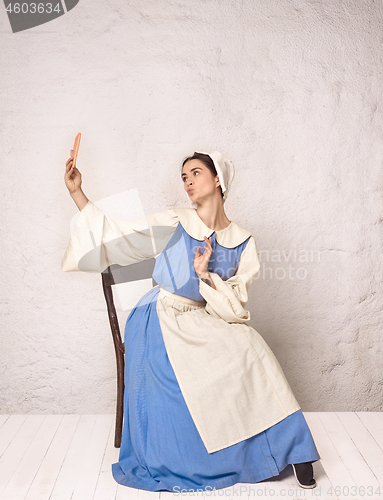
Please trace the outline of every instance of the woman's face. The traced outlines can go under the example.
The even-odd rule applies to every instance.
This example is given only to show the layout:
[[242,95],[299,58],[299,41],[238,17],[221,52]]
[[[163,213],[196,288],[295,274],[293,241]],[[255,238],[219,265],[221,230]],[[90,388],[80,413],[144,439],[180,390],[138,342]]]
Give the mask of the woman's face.
[[186,162],[182,170],[182,180],[184,184],[184,188],[191,200],[198,203],[202,199],[206,199],[214,195],[219,185],[218,175],[214,178],[211,172],[204,164],[204,163],[197,159],[193,159]]

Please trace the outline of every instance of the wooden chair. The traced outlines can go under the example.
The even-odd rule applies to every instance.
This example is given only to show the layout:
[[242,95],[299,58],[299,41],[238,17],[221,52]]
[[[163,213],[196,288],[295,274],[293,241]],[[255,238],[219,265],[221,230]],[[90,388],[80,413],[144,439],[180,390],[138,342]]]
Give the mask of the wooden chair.
[[[121,443],[123,420],[124,384],[125,348],[120,331],[119,323],[115,307],[113,295],[112,286],[117,284],[151,278],[156,260],[153,258],[138,263],[126,266],[112,265],[102,272],[102,284],[107,307],[110,325],[116,354],[117,374],[117,393],[116,414],[115,435],[114,446],[120,449]],[[158,285],[152,277],[153,287]]]

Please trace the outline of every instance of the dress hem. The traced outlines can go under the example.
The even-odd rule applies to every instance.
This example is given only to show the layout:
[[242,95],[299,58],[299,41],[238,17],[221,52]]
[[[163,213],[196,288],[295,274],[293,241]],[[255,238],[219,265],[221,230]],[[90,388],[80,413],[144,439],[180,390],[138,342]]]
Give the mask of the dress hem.
[[154,491],[158,492],[162,491],[166,491],[174,493],[182,491],[186,492],[210,491],[230,487],[239,484],[257,484],[267,479],[278,476],[288,465],[310,461],[315,462],[321,459],[318,454],[314,453],[314,458],[312,453],[310,454],[297,455],[294,462],[291,461],[291,456],[286,464],[279,467],[276,465],[269,470],[273,473],[269,473],[254,475],[254,471],[247,474],[248,481],[243,479],[241,481],[235,480],[222,481],[219,483],[212,486],[207,485],[193,488],[186,488],[174,489],[175,488],[180,488],[174,485],[172,489],[161,487],[163,488],[146,488],[138,486],[134,481],[132,483],[126,484],[122,481],[117,480],[118,475],[118,468],[121,472],[122,470],[118,462],[112,465],[112,475],[116,482],[121,485],[137,489],[141,489],[147,491]]

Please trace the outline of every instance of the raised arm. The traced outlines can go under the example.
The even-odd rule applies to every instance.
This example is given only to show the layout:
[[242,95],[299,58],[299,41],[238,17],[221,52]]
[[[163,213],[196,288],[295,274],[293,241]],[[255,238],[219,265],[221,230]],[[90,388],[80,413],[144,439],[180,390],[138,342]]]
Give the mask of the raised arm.
[[66,168],[64,176],[65,183],[70,195],[75,202],[77,206],[80,211],[85,207],[89,200],[88,199],[83,192],[81,188],[82,180],[82,176],[77,167],[73,168],[72,169],[73,159],[69,158],[66,163]]
[[72,168],[73,161],[71,157],[66,163],[66,169],[64,177],[66,186],[70,194],[80,211],[77,217],[69,243],[61,263],[62,271],[67,272],[72,271],[101,272],[111,265],[116,264],[123,266],[134,264],[157,256],[163,251],[178,225],[178,215],[171,209],[149,214],[139,219],[128,221],[117,220],[105,214],[93,203],[86,197],[81,188],[82,177],[77,167]]
[[63,272],[72,271],[101,272],[111,265],[116,264],[126,266],[152,258],[156,258],[165,248],[177,227],[178,223],[178,216],[172,209],[168,209],[146,215],[138,219],[130,221],[117,220],[104,214],[94,203],[88,201],[86,205],[80,212],[77,217],[70,241],[62,261],[62,268]]

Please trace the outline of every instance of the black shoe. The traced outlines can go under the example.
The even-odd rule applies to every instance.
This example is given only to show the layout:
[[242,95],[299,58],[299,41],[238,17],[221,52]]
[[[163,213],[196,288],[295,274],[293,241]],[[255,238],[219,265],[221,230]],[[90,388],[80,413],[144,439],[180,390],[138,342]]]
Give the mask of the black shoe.
[[298,485],[304,488],[313,488],[317,486],[317,484],[313,476],[313,471],[312,462],[303,462],[305,463],[292,464],[293,469]]

